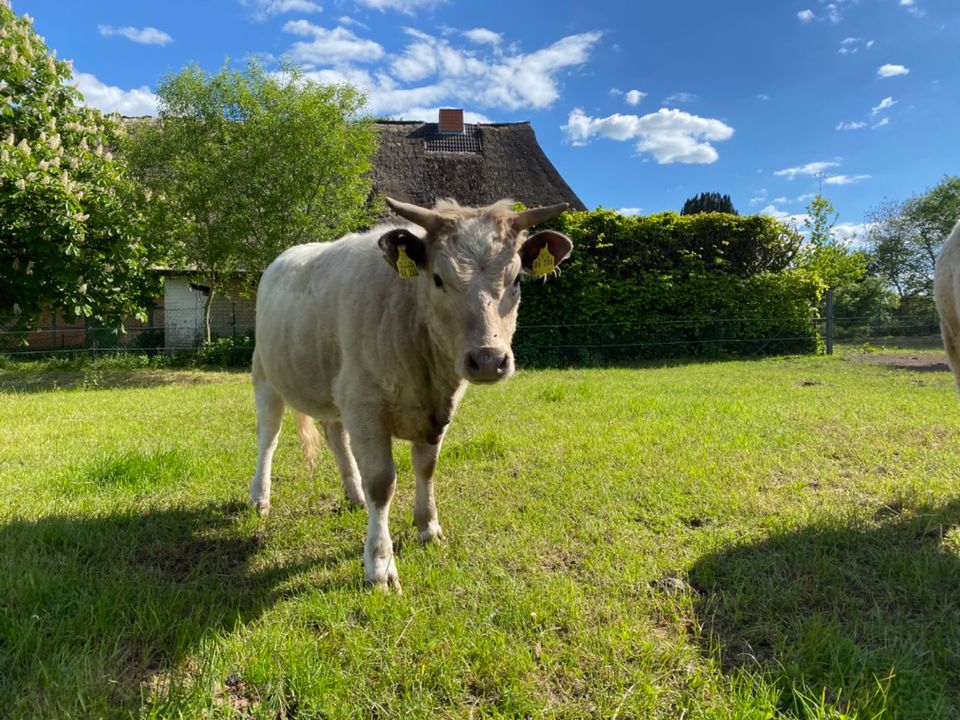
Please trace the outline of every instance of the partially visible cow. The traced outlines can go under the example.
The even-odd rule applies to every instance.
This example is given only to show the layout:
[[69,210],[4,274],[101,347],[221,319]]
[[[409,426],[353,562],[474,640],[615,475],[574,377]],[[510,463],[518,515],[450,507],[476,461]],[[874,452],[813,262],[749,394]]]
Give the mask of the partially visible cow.
[[960,390],[960,222],[958,222],[947,239],[936,261],[934,280],[934,290],[935,300],[940,319],[943,344],[959,390]]
[[433,476],[445,432],[468,382],[482,385],[510,377],[515,367],[510,343],[515,330],[522,275],[526,272],[545,274],[568,257],[573,245],[567,237],[549,229],[528,237],[526,229],[562,214],[566,204],[514,213],[508,200],[475,210],[444,200],[431,210],[387,198],[387,205],[414,225],[402,227],[383,226],[330,243],[298,245],[284,252],[265,271],[258,290],[253,368],[259,448],[257,468],[250,487],[250,502],[264,512],[269,511],[271,462],[277,443],[285,403],[293,407],[304,447],[312,463],[320,438],[311,418],[319,419],[338,466],[348,501],[368,508],[368,524],[364,555],[365,579],[376,587],[400,589],[387,517],[397,478],[391,448],[393,437],[411,441],[416,485],[414,520],[422,543],[441,536],[434,499]]

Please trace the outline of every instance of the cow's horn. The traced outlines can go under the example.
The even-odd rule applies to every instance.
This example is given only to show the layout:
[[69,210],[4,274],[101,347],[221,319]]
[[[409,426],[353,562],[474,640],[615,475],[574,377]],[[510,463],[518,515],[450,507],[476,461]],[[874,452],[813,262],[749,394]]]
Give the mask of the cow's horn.
[[568,207],[568,203],[562,203],[557,205],[526,210],[516,214],[513,223],[515,230],[520,231],[534,226],[556,217],[565,211]]
[[386,196],[385,200],[388,206],[398,215],[429,231],[435,229],[440,225],[442,218],[436,211],[424,208],[412,204],[404,203]]

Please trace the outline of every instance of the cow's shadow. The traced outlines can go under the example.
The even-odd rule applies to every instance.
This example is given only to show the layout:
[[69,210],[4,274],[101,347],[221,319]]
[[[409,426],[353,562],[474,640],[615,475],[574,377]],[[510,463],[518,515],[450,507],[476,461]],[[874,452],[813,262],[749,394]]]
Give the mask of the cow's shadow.
[[842,712],[857,710],[853,717],[886,717],[951,718],[960,715],[960,499],[944,505],[903,508],[897,502],[879,509],[873,519],[849,525],[836,524],[808,528],[725,549],[702,558],[688,571],[699,627],[696,637],[704,653],[717,659],[724,672],[737,676],[759,676],[778,690],[781,711],[804,718],[817,703],[830,705]]
[[[0,705],[37,715],[134,713],[151,690],[150,684],[160,678],[213,633],[229,631],[256,618],[280,599],[330,589],[337,580],[319,581],[315,570],[344,562],[332,551],[324,556],[308,550],[292,560],[279,559],[269,551],[270,537],[243,503],[227,503],[195,507],[107,513],[86,517],[56,515],[34,520],[13,519],[0,524]],[[340,578],[336,572],[321,575]]]

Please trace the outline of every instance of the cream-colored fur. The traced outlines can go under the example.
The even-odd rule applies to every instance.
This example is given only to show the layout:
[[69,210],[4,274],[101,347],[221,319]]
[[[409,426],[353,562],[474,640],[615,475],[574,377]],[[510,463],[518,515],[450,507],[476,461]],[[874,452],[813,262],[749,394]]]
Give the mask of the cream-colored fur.
[[958,222],[944,244],[936,263],[934,279],[934,292],[936,305],[939,313],[944,347],[959,390],[960,390],[960,222]]
[[426,260],[417,277],[405,280],[385,258],[377,240],[397,226],[382,226],[326,244],[304,244],[285,251],[265,271],[258,290],[255,350],[253,364],[259,448],[257,469],[250,486],[250,502],[264,512],[269,511],[271,466],[285,404],[293,407],[309,461],[315,458],[319,437],[311,417],[324,423],[326,441],[336,458],[348,500],[368,507],[369,519],[364,555],[365,578],[375,586],[400,588],[387,521],[397,475],[390,450],[392,437],[411,441],[417,487],[414,518],[422,542],[440,537],[433,491],[433,476],[444,433],[463,394],[467,377],[478,383],[506,378],[514,371],[510,344],[515,329],[520,287],[513,282],[522,271],[518,250],[527,233],[511,224],[516,216],[505,202],[481,209],[463,208],[447,201],[430,212],[430,232],[408,227],[426,246]]

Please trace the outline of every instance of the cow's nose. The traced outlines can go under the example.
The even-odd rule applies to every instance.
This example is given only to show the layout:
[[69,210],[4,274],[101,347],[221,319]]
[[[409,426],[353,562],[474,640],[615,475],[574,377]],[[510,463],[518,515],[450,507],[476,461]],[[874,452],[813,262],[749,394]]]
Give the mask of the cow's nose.
[[510,359],[509,352],[501,348],[493,347],[484,347],[467,352],[465,367],[467,379],[472,382],[492,382],[502,379],[510,374]]

